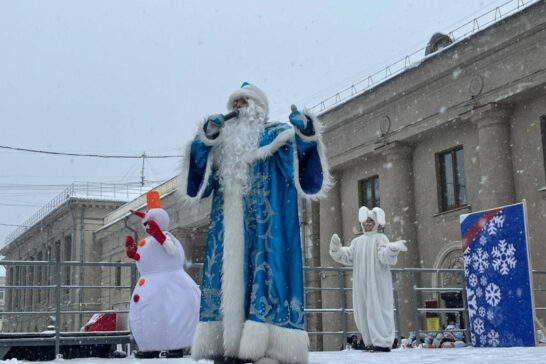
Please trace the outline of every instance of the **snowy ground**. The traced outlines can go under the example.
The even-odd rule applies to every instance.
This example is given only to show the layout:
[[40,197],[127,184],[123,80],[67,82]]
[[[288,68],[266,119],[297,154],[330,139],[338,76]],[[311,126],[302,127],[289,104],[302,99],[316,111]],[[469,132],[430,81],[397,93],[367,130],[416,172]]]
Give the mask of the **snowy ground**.
[[[453,349],[398,349],[388,353],[372,353],[353,350],[336,352],[311,352],[309,358],[309,364],[328,364],[332,363],[353,364],[383,364],[390,363],[403,364],[407,363],[428,364],[447,364],[470,364],[474,363],[485,364],[542,364],[546,363],[546,346],[528,348],[474,348],[470,347]],[[211,360],[195,362],[189,358],[173,359],[137,359],[129,357],[124,359],[101,359],[97,358],[62,360],[56,360],[48,363],[67,364],[194,364],[212,364]],[[15,359],[0,361],[0,363],[11,364],[22,362]]]

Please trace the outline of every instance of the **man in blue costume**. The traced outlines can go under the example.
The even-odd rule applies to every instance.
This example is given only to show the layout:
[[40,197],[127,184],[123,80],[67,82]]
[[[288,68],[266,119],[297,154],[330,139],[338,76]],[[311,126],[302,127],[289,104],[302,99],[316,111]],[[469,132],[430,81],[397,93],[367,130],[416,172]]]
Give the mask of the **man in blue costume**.
[[210,359],[220,362],[234,358],[261,364],[308,363],[308,336],[304,328],[304,305],[302,263],[298,215],[298,195],[306,198],[317,199],[324,196],[331,184],[321,134],[321,125],[315,117],[306,112],[298,112],[294,106],[289,118],[290,123],[268,122],[268,103],[265,94],[253,85],[245,83],[230,96],[227,106],[230,111],[238,108],[239,116],[227,121],[222,115],[212,115],[200,125],[195,139],[188,145],[183,162],[179,191],[186,200],[194,201],[213,194],[207,246],[205,251],[200,318],[192,346],[193,360]]

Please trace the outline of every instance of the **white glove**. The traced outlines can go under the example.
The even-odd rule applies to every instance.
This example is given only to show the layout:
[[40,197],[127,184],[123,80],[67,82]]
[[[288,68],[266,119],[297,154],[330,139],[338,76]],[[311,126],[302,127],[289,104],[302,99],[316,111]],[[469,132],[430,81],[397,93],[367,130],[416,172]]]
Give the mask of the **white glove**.
[[406,241],[404,240],[400,240],[398,241],[389,243],[388,245],[389,249],[393,252],[397,252],[404,251],[404,252],[408,250],[406,246],[405,245]]
[[333,234],[330,243],[330,252],[337,252],[341,247],[341,242],[339,237],[337,234]]

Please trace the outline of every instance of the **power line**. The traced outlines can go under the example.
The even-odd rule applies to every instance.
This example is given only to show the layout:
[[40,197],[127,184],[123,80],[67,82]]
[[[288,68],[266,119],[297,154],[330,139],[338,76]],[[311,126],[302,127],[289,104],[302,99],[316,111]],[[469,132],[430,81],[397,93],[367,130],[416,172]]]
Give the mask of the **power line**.
[[180,155],[160,155],[154,156],[148,155],[144,153],[140,155],[117,155],[95,154],[72,153],[41,150],[25,148],[15,147],[0,145],[0,149],[5,149],[35,153],[55,155],[82,157],[108,158],[133,159],[150,158],[154,159],[167,158],[178,158],[183,157]]

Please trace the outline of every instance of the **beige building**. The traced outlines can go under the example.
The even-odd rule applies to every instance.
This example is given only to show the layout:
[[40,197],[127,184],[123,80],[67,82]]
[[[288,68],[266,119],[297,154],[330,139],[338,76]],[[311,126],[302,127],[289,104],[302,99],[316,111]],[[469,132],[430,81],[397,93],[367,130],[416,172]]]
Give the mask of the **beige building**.
[[[530,246],[534,270],[546,270],[544,258],[546,231],[541,225],[546,213],[546,3],[541,1],[479,32],[428,56],[425,60],[390,79],[318,115],[325,125],[324,135],[331,171],[337,182],[326,199],[318,203],[301,202],[302,247],[306,266],[336,266],[328,253],[330,237],[337,232],[346,245],[359,234],[357,212],[360,205],[380,206],[386,211],[388,224],[384,231],[391,240],[407,239],[409,251],[401,256],[397,267],[462,268],[462,254],[459,221],[460,214],[527,200],[529,219]],[[132,234],[137,242],[145,233],[138,218],[128,211],[146,208],[144,195],[120,207],[120,202],[71,199],[45,217],[0,251],[10,260],[81,260],[115,262],[130,262],[125,253],[125,237]],[[175,192],[177,178],[157,187],[162,197],[162,204],[171,217],[170,230],[183,244],[188,260],[195,263],[202,262],[211,204],[209,198],[191,206],[181,203]],[[88,310],[127,308],[130,296],[130,289],[73,291],[76,297],[66,297],[63,304],[80,306]],[[107,286],[125,286],[131,284],[130,269],[102,268],[99,274],[87,268],[69,279]],[[49,307],[52,301],[45,291],[30,296],[7,291],[6,310],[40,309]],[[413,324],[410,284],[407,274],[401,274],[398,282],[402,335],[407,335]],[[50,273],[38,270],[7,268],[7,285],[28,282],[48,283]],[[338,291],[309,291],[306,296],[306,306],[318,308],[340,307]],[[333,331],[341,329],[339,313],[307,316],[309,331]],[[417,285],[421,287],[460,287],[460,277],[446,274],[419,275]],[[326,273],[307,273],[305,285],[313,287],[338,287],[337,275]],[[339,336],[312,336],[312,350],[337,350],[342,345]],[[444,307],[450,298],[433,292],[418,296],[418,307],[424,307],[427,300]],[[15,331],[38,330],[44,324],[20,320]],[[83,320],[76,315],[61,328],[77,329]],[[536,278],[535,288],[546,288],[546,280]],[[546,306],[546,296],[537,297],[536,306]],[[198,271],[193,271],[193,277],[199,282]],[[346,280],[347,288],[351,285],[350,274]],[[546,318],[543,310],[539,315],[543,322]]]
[[[331,171],[338,182],[325,201],[320,203],[320,266],[335,265],[328,252],[329,239],[333,233],[339,233],[347,243],[355,237],[358,229],[357,212],[360,205],[379,205],[386,211],[388,223],[384,232],[393,240],[407,239],[409,251],[401,256],[397,267],[451,268],[463,266],[459,220],[459,215],[527,200],[531,256],[534,270],[545,270],[545,247],[546,231],[543,224],[546,213],[545,145],[546,137],[546,3],[542,1],[436,53],[391,79],[322,113],[321,118],[326,126],[324,138],[327,147]],[[406,304],[410,295],[410,283],[406,274],[399,279],[401,326],[403,336],[412,328],[411,304]],[[436,275],[422,275],[416,285],[422,287],[454,286],[449,278]],[[424,300],[436,300],[440,306],[446,303],[437,296],[427,294],[420,298],[420,307],[424,307]],[[335,304],[337,297],[324,294],[322,304]],[[546,281],[535,276],[535,288],[545,288]],[[546,306],[545,296],[537,297],[537,305]],[[331,327],[337,325],[334,319],[323,325]],[[546,318],[543,310],[540,318]]]

